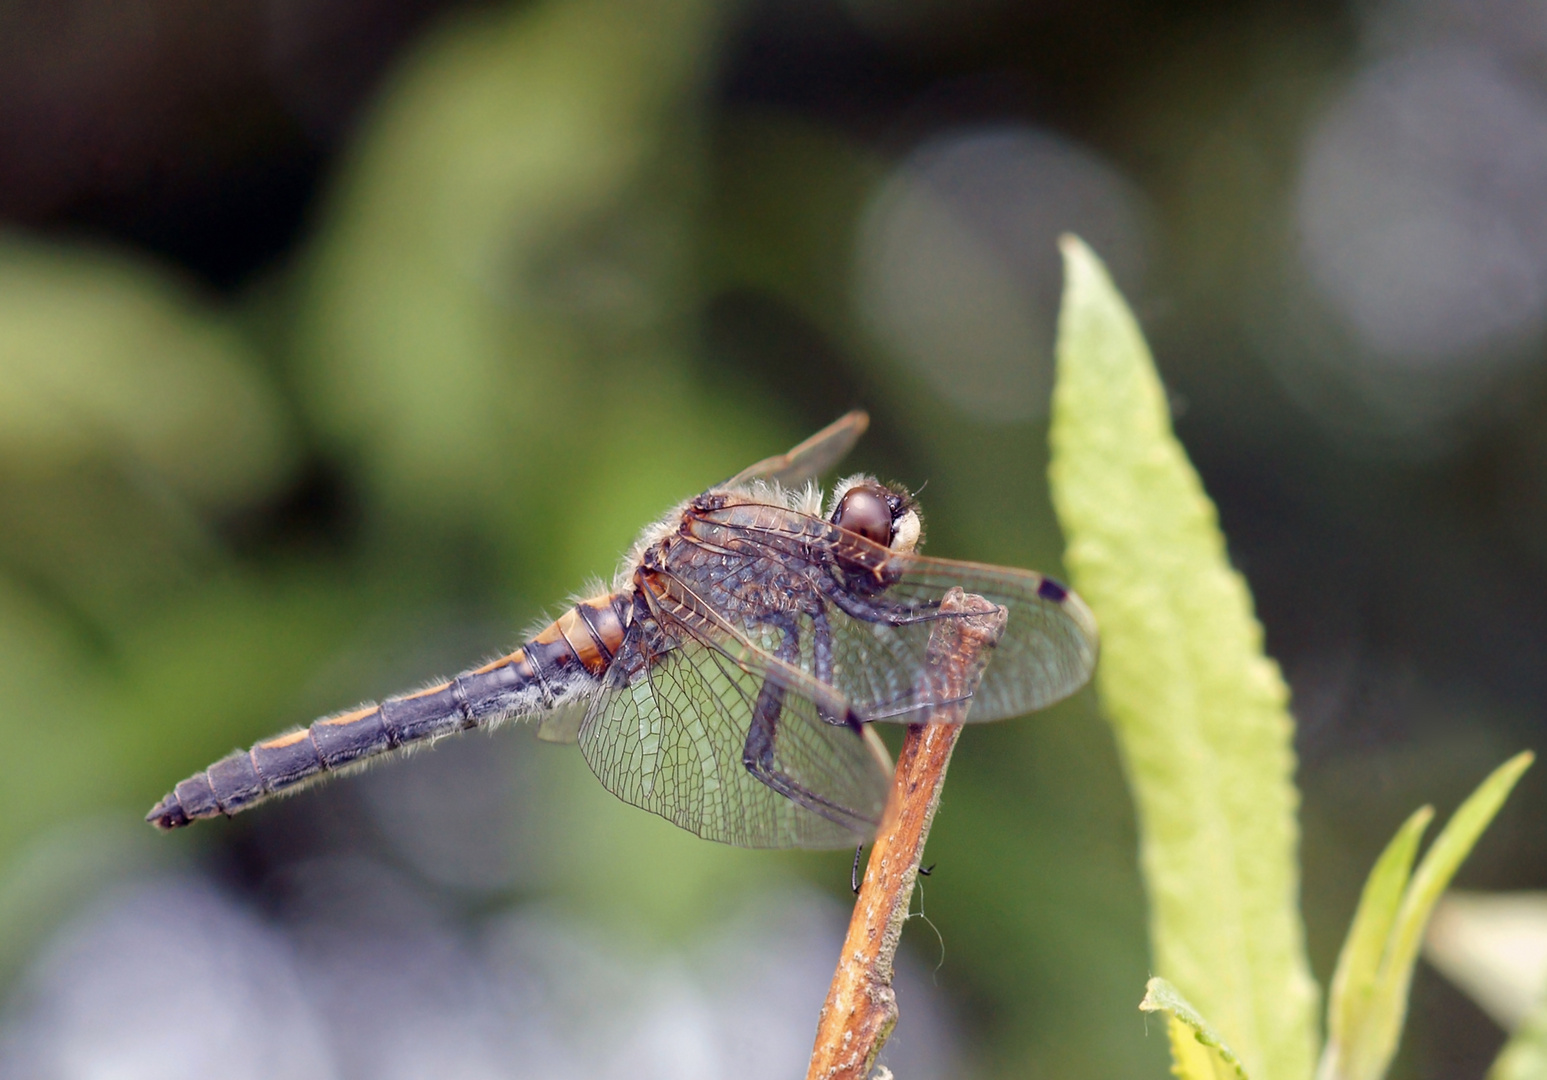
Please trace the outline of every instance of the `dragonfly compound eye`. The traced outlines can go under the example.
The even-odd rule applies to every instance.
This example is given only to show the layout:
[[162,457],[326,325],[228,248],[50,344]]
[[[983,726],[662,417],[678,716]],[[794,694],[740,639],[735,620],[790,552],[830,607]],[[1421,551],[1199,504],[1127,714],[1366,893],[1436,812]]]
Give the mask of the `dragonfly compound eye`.
[[843,496],[833,516],[833,523],[844,529],[858,534],[876,543],[886,546],[892,541],[893,514],[887,491],[879,486],[860,484],[852,488]]

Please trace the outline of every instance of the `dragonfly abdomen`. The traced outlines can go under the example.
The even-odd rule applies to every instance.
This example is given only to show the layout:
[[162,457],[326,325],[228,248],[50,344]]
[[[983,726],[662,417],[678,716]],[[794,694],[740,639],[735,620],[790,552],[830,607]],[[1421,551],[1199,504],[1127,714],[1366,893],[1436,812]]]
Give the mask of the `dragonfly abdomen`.
[[327,773],[358,765],[373,757],[469,729],[550,709],[580,684],[600,679],[623,642],[629,611],[627,599],[607,595],[578,603],[513,653],[430,688],[315,721],[309,727],[258,742],[247,751],[236,751],[179,784],[146,817],[163,830],[184,826],[197,819],[232,814],[299,787]]

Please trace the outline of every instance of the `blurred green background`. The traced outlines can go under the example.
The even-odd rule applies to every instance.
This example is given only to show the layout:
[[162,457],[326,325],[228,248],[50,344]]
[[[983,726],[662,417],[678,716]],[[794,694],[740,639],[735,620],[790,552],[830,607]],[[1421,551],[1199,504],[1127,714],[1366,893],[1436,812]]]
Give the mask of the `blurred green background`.
[[[821,948],[789,990],[757,965],[781,950],[779,896],[837,933],[850,856],[737,852],[697,841],[606,796],[574,753],[511,730],[313,791],[247,817],[157,838],[139,818],[172,783],[239,744],[504,652],[667,507],[859,405],[874,418],[855,464],[923,490],[930,553],[1058,570],[1060,545],[1043,480],[1059,232],[1078,231],[1108,260],[1146,324],[1178,418],[1295,692],[1304,795],[1306,911],[1316,972],[1325,981],[1365,870],[1394,827],[1421,801],[1449,808],[1510,750],[1540,745],[1547,696],[1547,23],[1530,0],[1266,3],[865,0],[451,3],[428,0],[271,0],[250,4],[27,2],[0,5],[0,972],[0,1072],[16,1076],[160,1075],[202,1045],[311,1020],[317,1076],[614,1074],[720,1075],[803,1058],[833,954]],[[1148,971],[1130,807],[1110,740],[1087,694],[1038,718],[972,730],[962,741],[928,855],[940,864],[904,941],[917,969],[908,1076],[1164,1076],[1165,1040],[1135,1010]],[[575,970],[488,942],[534,939],[588,942],[596,979],[637,988],[628,1001],[547,1002],[613,1050],[495,1046],[476,1062],[427,1037],[420,1068],[361,1050],[343,971],[375,972],[421,1012],[460,971]],[[1480,1076],[1503,1037],[1469,1001],[1424,971],[1399,1076]],[[712,1008],[690,1025],[673,1009],[614,1030],[586,1010],[632,1015],[666,971],[706,1010],[725,986],[766,985],[794,1041],[769,1058]],[[1547,886],[1546,796],[1529,780],[1463,874],[1471,888]],[[130,1039],[120,1006],[160,970],[175,1007]],[[164,951],[183,927],[213,950],[178,971]],[[241,966],[266,950],[292,956],[282,980]]]

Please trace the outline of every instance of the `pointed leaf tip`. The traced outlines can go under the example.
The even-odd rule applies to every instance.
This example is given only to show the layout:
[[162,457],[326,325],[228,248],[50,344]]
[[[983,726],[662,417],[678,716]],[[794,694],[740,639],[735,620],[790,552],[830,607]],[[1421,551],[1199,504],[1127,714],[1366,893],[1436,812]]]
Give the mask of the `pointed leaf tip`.
[[1344,1062],[1363,1024],[1377,990],[1381,963],[1410,878],[1421,837],[1433,817],[1433,808],[1425,805],[1410,816],[1381,853],[1368,877],[1339,957],[1329,992],[1328,1015],[1328,1035],[1318,1075],[1325,1080],[1343,1076]]
[[[1348,1016],[1333,1018],[1333,1030],[1317,1073],[1319,1080],[1382,1080],[1398,1047],[1406,1016],[1411,979],[1426,925],[1437,901],[1519,779],[1534,760],[1534,754],[1526,750],[1500,765],[1453,814],[1409,878],[1387,932],[1377,969],[1368,980],[1364,998]],[[1372,883],[1388,861],[1387,855],[1404,840],[1401,832],[1372,871]],[[1415,815],[1403,829],[1408,830],[1419,815]]]
[[1145,1012],[1163,1011],[1168,1014],[1168,1029],[1173,1062],[1173,1074],[1180,1080],[1249,1080],[1241,1061],[1208,1022],[1166,979],[1153,977],[1146,983],[1146,993],[1138,1008]]

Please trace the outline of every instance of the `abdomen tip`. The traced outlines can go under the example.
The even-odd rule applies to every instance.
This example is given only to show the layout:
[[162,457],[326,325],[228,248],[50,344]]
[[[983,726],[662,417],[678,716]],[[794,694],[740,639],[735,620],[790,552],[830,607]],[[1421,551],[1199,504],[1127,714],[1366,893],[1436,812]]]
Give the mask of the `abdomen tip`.
[[170,794],[147,814],[146,821],[164,832],[187,825],[190,821],[176,797]]

